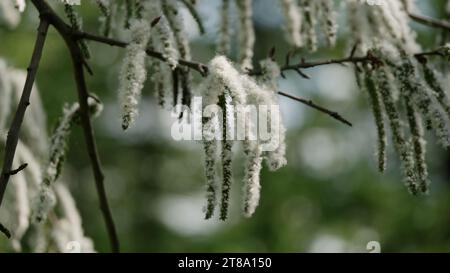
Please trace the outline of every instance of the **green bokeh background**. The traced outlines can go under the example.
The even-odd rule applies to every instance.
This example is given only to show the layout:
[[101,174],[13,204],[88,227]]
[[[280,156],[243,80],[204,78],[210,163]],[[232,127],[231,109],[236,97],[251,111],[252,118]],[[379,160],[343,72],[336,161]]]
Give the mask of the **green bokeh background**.
[[[430,196],[416,197],[409,195],[403,184],[396,155],[389,144],[388,171],[384,174],[377,173],[374,152],[376,134],[366,97],[355,86],[351,67],[331,66],[306,71],[313,79],[306,80],[293,73],[279,83],[283,91],[309,98],[338,112],[352,121],[354,126],[349,128],[303,105],[280,98],[288,128],[288,166],[272,174],[265,167],[261,174],[262,189],[260,205],[252,218],[246,219],[240,215],[242,164],[242,152],[238,149],[236,155],[230,219],[224,223],[216,219],[203,221],[202,209],[204,198],[203,156],[201,144],[192,142],[176,142],[170,138],[170,126],[173,119],[168,112],[155,106],[152,85],[146,85],[137,127],[127,132],[121,132],[117,96],[118,74],[123,50],[89,43],[93,56],[90,63],[96,75],[88,77],[89,90],[100,96],[105,103],[105,110],[102,116],[94,122],[99,150],[106,173],[106,186],[122,246],[123,252],[324,252],[366,251],[368,241],[380,241],[382,252],[421,252],[450,251],[450,154],[436,145],[432,135],[428,135],[428,159],[432,183]],[[80,127],[76,128],[71,136],[67,163],[64,174],[77,201],[86,234],[92,237],[99,252],[109,251],[109,244],[99,209],[92,175]],[[49,131],[56,121],[64,103],[77,101],[68,52],[58,34],[51,28],[37,77],[37,81],[48,116]],[[284,41],[281,26],[282,19],[274,0],[255,0],[254,20],[257,34],[256,59],[263,59],[273,45],[277,48],[277,58],[280,64],[289,48]],[[0,55],[15,67],[26,69],[33,47],[37,22],[37,14],[30,5],[18,29],[0,28]],[[205,22],[208,32],[205,36],[198,36],[194,25],[190,22],[194,59],[205,62],[214,56],[218,1],[199,0],[199,11]],[[322,49],[316,54],[305,53],[304,57],[309,60],[345,56],[348,52],[348,29],[344,14],[340,20],[339,41],[335,49]],[[442,43],[440,31],[414,24],[423,48],[432,48]],[[84,30],[97,33],[99,11],[89,2],[78,10],[84,17]],[[447,16],[444,11],[445,1],[430,0],[419,3],[423,13],[438,18]]]

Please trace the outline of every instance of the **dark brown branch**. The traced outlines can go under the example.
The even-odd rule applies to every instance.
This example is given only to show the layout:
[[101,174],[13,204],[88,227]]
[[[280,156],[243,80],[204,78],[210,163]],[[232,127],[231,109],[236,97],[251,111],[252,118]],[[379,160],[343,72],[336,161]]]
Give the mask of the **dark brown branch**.
[[9,172],[8,175],[11,176],[18,174],[20,172],[25,169],[28,165],[29,164],[25,163],[21,165],[20,164],[19,168],[16,169]]
[[416,14],[409,13],[410,18],[419,23],[432,27],[439,28],[443,29],[447,31],[450,31],[450,22],[444,20],[440,20],[425,16]]
[[363,56],[365,57],[350,57],[338,59],[332,59],[323,61],[309,62],[305,62],[303,59],[300,63],[293,65],[286,65],[282,67],[281,68],[282,71],[294,70],[295,71],[302,69],[311,68],[319,66],[334,64],[356,63],[364,62],[368,62],[372,59],[371,58],[367,56]]
[[41,17],[34,49],[28,69],[26,80],[18,107],[15,114],[10,128],[8,134],[5,147],[5,151],[2,171],[0,177],[0,207],[11,175],[11,170],[17,146],[21,127],[27,107],[30,105],[30,98],[32,89],[35,79],[45,42],[49,26],[49,22],[43,17]]
[[11,234],[9,230],[0,223],[0,232],[4,234],[8,239],[11,238]]
[[[118,40],[110,38],[100,36],[84,32],[77,32],[73,34],[79,39],[84,39],[93,41],[113,46],[125,48],[129,43]],[[199,72],[202,76],[206,76],[208,69],[206,65],[198,62],[189,61],[181,59],[179,61],[180,65],[186,66]],[[147,55],[154,58],[158,59],[162,61],[166,61],[166,60],[162,53],[156,51],[150,50],[146,50]]]
[[352,123],[351,123],[340,115],[339,113],[332,111],[314,103],[313,101],[302,98],[285,93],[279,90],[278,94],[294,100],[302,103],[319,111],[326,114],[339,121],[349,126],[352,126]]
[[88,101],[89,95],[86,84],[83,67],[83,58],[77,43],[76,43],[74,39],[73,44],[69,45],[71,53],[74,69],[74,75],[77,87],[79,102],[80,106],[81,122],[87,147],[89,157],[94,175],[96,188],[98,194],[100,206],[107,229],[113,253],[119,252],[119,242],[114,222],[109,205],[104,184],[104,175],[102,169],[101,163],[99,158],[90,116]]
[[98,154],[89,111],[88,99],[90,96],[86,84],[84,72],[84,68],[86,63],[78,43],[77,42],[79,38],[76,36],[72,28],[65,23],[52,9],[44,0],[32,0],[33,4],[39,12],[41,16],[47,18],[50,23],[58,32],[65,41],[71,55],[74,69],[74,74],[80,106],[81,122],[87,147],[89,157],[94,175],[96,188],[99,199],[100,207],[106,226],[113,252],[119,252],[119,242],[115,226],[109,206],[104,183],[104,176]]
[[205,26],[204,28],[203,22],[200,16],[196,10],[194,5],[190,2],[187,0],[181,0],[182,2],[186,7],[189,11],[192,16],[196,22],[200,32],[202,35],[206,33]]

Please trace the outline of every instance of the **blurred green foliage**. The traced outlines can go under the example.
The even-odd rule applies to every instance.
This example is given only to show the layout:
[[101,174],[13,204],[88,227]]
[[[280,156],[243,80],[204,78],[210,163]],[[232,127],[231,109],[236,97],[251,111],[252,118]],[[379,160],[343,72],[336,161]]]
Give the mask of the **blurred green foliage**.
[[[99,95],[105,103],[105,111],[102,117],[95,121],[99,150],[106,172],[106,186],[124,252],[294,252],[317,251],[365,251],[368,241],[379,241],[383,252],[419,252],[450,251],[450,155],[436,146],[432,138],[428,143],[428,158],[432,180],[431,193],[425,197],[411,197],[402,183],[396,157],[391,150],[389,157],[387,174],[378,174],[374,160],[375,130],[365,95],[360,93],[353,82],[344,83],[340,78],[327,78],[328,74],[344,69],[351,77],[351,70],[337,65],[334,70],[314,69],[310,71],[313,81],[301,79],[293,73],[280,83],[290,93],[312,98],[321,104],[338,111],[354,123],[354,127],[348,128],[302,105],[281,98],[289,125],[288,154],[288,166],[274,173],[263,170],[261,203],[253,218],[245,219],[240,214],[241,165],[242,158],[236,157],[232,199],[231,218],[226,222],[203,220],[202,207],[204,201],[202,149],[199,143],[174,142],[170,137],[170,114],[154,105],[152,86],[146,87],[137,128],[128,132],[121,132],[117,104],[117,76],[122,54],[120,49],[90,43],[93,57],[90,62],[95,74],[87,78],[90,91]],[[71,137],[65,175],[74,194],[81,212],[86,233],[94,239],[98,251],[109,251],[109,245],[98,205],[97,198],[81,131],[77,127]],[[37,80],[48,116],[50,126],[54,124],[65,102],[75,102],[76,96],[70,60],[64,44],[55,31],[50,30]],[[21,68],[26,68],[33,47],[37,17],[32,7],[28,7],[22,23],[16,30],[0,29],[0,55],[12,65]],[[284,43],[282,30],[266,17],[268,12],[278,12],[270,1],[258,1],[255,17],[257,32],[256,59],[264,58],[271,47],[276,45],[278,61],[282,62],[289,47]],[[202,37],[195,37],[192,42],[194,59],[206,61],[214,55],[214,32]],[[308,60],[348,55],[346,23],[342,20],[338,45],[334,50],[324,49],[313,55],[304,55]],[[83,14],[85,31],[97,32],[99,11],[93,5],[88,4],[78,11]],[[425,48],[437,45],[441,32],[415,24],[421,42]],[[324,81],[333,80],[335,86],[350,86],[347,95],[341,98],[320,89]],[[424,13],[443,18],[444,1],[430,1],[428,5],[423,2]],[[202,0],[199,5],[211,1]]]

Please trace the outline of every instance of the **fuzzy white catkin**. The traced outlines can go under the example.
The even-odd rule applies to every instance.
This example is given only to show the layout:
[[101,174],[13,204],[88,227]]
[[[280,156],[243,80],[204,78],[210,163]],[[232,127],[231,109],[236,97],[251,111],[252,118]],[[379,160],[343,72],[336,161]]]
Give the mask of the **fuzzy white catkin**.
[[67,143],[67,139],[71,131],[72,123],[79,108],[77,103],[69,107],[66,105],[63,111],[63,115],[60,119],[51,139],[50,152],[50,157],[46,166],[43,172],[43,184],[50,186],[58,177],[61,170],[61,166],[65,156]]
[[389,76],[390,71],[384,68],[379,68],[376,73],[375,77],[379,85],[379,89],[383,103],[389,122],[392,133],[392,137],[395,148],[400,158],[404,174],[405,184],[412,194],[417,194],[418,190],[417,181],[417,177],[415,171],[415,164],[410,143],[405,139],[405,135],[403,129],[403,124],[395,102],[392,96],[392,82]]
[[382,105],[380,93],[379,88],[377,88],[376,84],[372,70],[372,67],[368,65],[364,65],[364,71],[359,73],[362,74],[361,81],[362,79],[363,89],[367,92],[370,102],[372,110],[377,131],[378,139],[378,145],[376,154],[378,159],[378,170],[383,173],[386,169],[387,155],[386,151],[387,143],[386,133],[384,125],[384,116],[382,110]]
[[450,118],[450,99],[448,93],[447,95],[447,91],[442,85],[442,75],[438,72],[432,67],[428,64],[424,63],[422,66],[423,73],[424,79],[429,87],[434,91],[434,94],[443,109],[447,114],[448,118]]
[[106,37],[109,37],[111,33],[115,26],[115,23],[113,19],[116,15],[117,8],[116,1],[106,0],[95,0],[99,9],[101,13],[101,15],[99,18],[100,25],[99,29],[102,34]]
[[150,26],[148,22],[144,20],[132,20],[130,24],[130,28],[132,39],[131,43],[126,47],[126,56],[123,62],[120,75],[119,90],[120,99],[122,107],[122,128],[125,130],[134,123],[138,113],[138,106],[144,84],[147,74],[145,63],[146,53],[145,51],[150,37]]
[[11,28],[15,28],[19,24],[21,19],[21,15],[20,11],[16,8],[15,9],[14,2],[11,0],[1,0],[0,3],[0,23],[2,23]]
[[316,28],[317,16],[316,7],[317,1],[299,0],[299,6],[303,13],[302,15],[303,19],[302,31],[303,39],[306,45],[311,52],[315,52],[317,49],[317,36],[315,28]]
[[28,163],[26,168],[15,176],[12,177],[12,184],[14,185],[16,193],[16,205],[18,221],[18,225],[14,231],[14,238],[17,240],[15,248],[19,246],[18,244],[28,228],[30,223],[30,218],[32,211],[31,201],[37,193],[39,183],[41,182],[42,175],[40,163],[36,159],[34,155],[24,142],[19,141],[16,152],[16,154],[13,165],[18,166],[24,163]]
[[218,53],[227,55],[230,52],[231,48],[231,33],[230,20],[231,22],[230,14],[230,10],[231,0],[222,0],[221,13],[221,18],[219,34],[217,49]]
[[9,77],[8,68],[4,60],[0,59],[0,134],[6,136],[7,129],[6,128],[7,121],[11,111],[11,91],[12,93],[11,83]]
[[81,5],[81,0],[60,0],[61,3],[69,5]]
[[189,43],[184,26],[182,15],[180,13],[180,8],[177,0],[162,0],[162,8],[167,19],[174,34],[175,39],[178,47],[179,53],[181,58],[185,60],[191,60],[191,55]]
[[150,61],[151,71],[152,72],[151,77],[151,81],[153,84],[155,92],[155,96],[157,97],[158,103],[161,107],[165,107],[168,108],[174,105],[173,99],[174,101],[173,93],[171,89],[173,84],[171,83],[172,79],[171,74],[172,72],[169,66],[165,63],[158,61],[153,60]]
[[[246,75],[240,73],[226,57],[222,56],[217,56],[209,62],[209,75],[203,82],[201,87],[203,98],[205,104],[218,103],[220,95],[229,94],[233,105],[236,107],[241,106],[269,106],[278,103],[276,95],[277,91],[276,77],[280,74],[279,68],[274,61],[263,62],[263,69],[265,72],[262,77],[261,84],[256,83],[254,79]],[[245,107],[241,110],[246,112],[237,116],[235,121],[238,126],[244,126],[244,149],[246,157],[244,184],[244,200],[243,205],[244,211],[244,215],[251,216],[254,212],[259,202],[260,194],[260,178],[261,164],[263,157],[261,144],[254,132],[257,127],[257,123],[248,115],[251,108]],[[272,155],[276,157],[276,163],[270,168],[275,169],[285,164],[284,129],[280,132],[282,140],[281,148]],[[210,146],[211,143],[204,142],[208,144],[207,148],[210,149],[207,153],[211,158],[216,155],[216,146]],[[209,168],[209,176],[213,173],[214,169],[213,165],[207,162],[207,168]],[[212,178],[207,176],[211,183],[217,183]],[[212,189],[208,196],[212,199]]]
[[[276,149],[265,153],[266,162],[270,170],[273,171],[277,170],[287,164],[287,160],[285,155],[286,151],[286,144],[285,140],[286,136],[286,129],[284,126],[282,118],[280,114],[276,128],[271,129],[275,131],[274,134],[275,141],[278,141],[278,145]],[[274,61],[270,59],[266,59],[262,61],[261,60],[260,65],[262,70],[261,83],[263,87],[271,93],[272,104],[279,106],[278,93],[278,78],[280,77],[281,73],[279,65]],[[270,118],[270,112],[269,115]]]
[[13,236],[12,245],[16,252],[21,252],[21,240],[27,230],[29,226],[30,208],[27,184],[23,172],[22,174],[18,174],[12,178],[12,187],[14,191],[15,199],[15,212],[17,219],[17,226],[14,227],[14,231]]
[[380,5],[386,15],[386,19],[388,17],[387,13],[390,13],[394,20],[391,26],[398,34],[398,38],[400,38],[404,49],[409,53],[417,52],[421,49],[416,40],[416,33],[410,28],[409,24],[410,18],[406,8],[400,1],[385,1],[386,5]]
[[416,41],[416,34],[409,25],[409,17],[406,6],[400,1],[383,1],[383,5],[369,5],[363,4],[358,0],[347,0],[348,15],[352,35],[354,38],[352,42],[352,46],[358,42],[358,53],[365,54],[368,48],[371,48],[376,40],[381,40],[385,44],[395,44],[409,53],[420,51],[420,47]]
[[234,123],[231,118],[230,107],[232,106],[231,101],[231,97],[226,93],[222,94],[219,100],[219,105],[221,106],[223,118],[221,122],[222,134],[221,150],[222,170],[222,195],[221,202],[220,219],[224,220],[228,217],[229,197],[231,188],[232,180],[232,149],[233,145],[231,127]]
[[28,165],[22,172],[26,174],[26,177],[28,188],[31,189],[37,190],[39,185],[42,181],[42,174],[41,165],[35,155],[30,148],[26,144],[19,140],[16,151],[16,153],[18,160],[17,164],[27,163]]
[[297,4],[297,0],[279,0],[282,10],[284,17],[284,29],[286,33],[287,40],[295,47],[299,48],[303,46],[303,41],[301,35],[301,29],[302,19],[301,12]]
[[[390,5],[387,3],[383,5],[381,5],[378,7],[381,11],[382,19],[384,19],[384,22],[391,35],[396,39],[403,39],[403,31],[402,27],[395,14],[395,12],[399,12],[396,10],[392,10]],[[392,2],[390,1],[385,1],[388,2]]]
[[[206,139],[203,143],[205,154],[205,167],[206,185],[207,199],[207,203],[204,209],[205,213],[205,219],[209,219],[213,216],[217,201],[216,200],[216,194],[218,186],[218,182],[216,179],[216,172],[215,170],[217,158],[217,140],[206,141]],[[203,131],[206,134],[209,130],[205,125]]]
[[[260,142],[257,135],[257,130],[258,124],[255,124],[249,116],[252,113],[247,113],[244,115],[245,139],[243,143],[243,148],[246,155],[244,186],[244,199],[243,206],[244,216],[249,217],[253,215],[259,203],[261,186],[260,183],[260,174],[262,166],[262,150]],[[264,90],[249,77],[244,75],[241,75],[242,84],[247,94],[247,103],[255,105],[271,105],[271,96],[270,91]]]
[[358,54],[366,54],[368,46],[366,38],[367,38],[366,34],[369,30],[365,16],[365,10],[358,0],[348,0],[346,2],[348,10],[348,24],[350,28],[350,34],[352,46],[355,44],[359,45],[356,52]]
[[[242,86],[239,81],[239,73],[227,59],[223,56],[216,56],[209,64],[209,68],[210,72],[202,93],[204,106],[212,105],[221,103],[219,97],[222,97],[222,103],[228,93],[234,101],[233,104],[241,105],[245,99],[245,94]],[[229,193],[231,182],[231,142],[227,141],[225,136],[222,142],[223,146],[219,146],[219,142],[215,139],[211,141],[205,140],[204,144],[207,157],[206,164],[206,169],[208,184],[207,190],[208,194],[208,201],[210,210],[216,205],[215,196],[218,186],[217,181],[211,175],[216,174],[216,170],[215,165],[217,161],[217,153],[221,147],[221,155],[223,176],[222,187],[222,196],[220,212],[220,219],[225,220],[227,217]],[[203,137],[210,138],[217,136],[216,132],[223,133],[220,127],[224,128],[222,123],[224,119],[220,118],[218,124],[212,119],[208,119],[204,120],[204,124]],[[222,108],[222,117],[227,114]]]
[[[63,114],[58,123],[51,138],[51,142],[49,152],[49,159],[44,167],[38,195],[37,196],[34,201],[34,206],[33,219],[35,223],[43,223],[47,217],[47,213],[51,210],[55,203],[54,199],[55,199],[52,188],[54,183],[61,173],[62,164],[65,158],[68,136],[70,135],[72,126],[74,121],[79,115],[79,103],[75,103],[71,106],[64,106]],[[102,106],[98,102],[91,98],[89,98],[88,103],[89,109],[94,117],[102,110]]]
[[59,252],[64,252],[68,251],[67,247],[70,242],[75,242],[79,243],[79,251],[82,253],[89,253],[94,252],[93,243],[89,238],[85,237],[82,225],[82,220],[80,216],[74,200],[68,189],[65,185],[60,183],[55,185],[55,191],[59,206],[61,210],[62,218],[57,221],[56,226],[52,232],[52,236],[55,241],[58,248]]
[[218,97],[213,100],[217,101],[219,95],[224,93],[228,89],[230,94],[235,104],[245,104],[247,95],[242,84],[241,80],[241,76],[239,72],[225,56],[219,55],[212,59],[209,64],[210,76],[217,84],[218,86],[206,93],[207,96]]
[[[216,167],[218,159],[218,145],[219,143],[215,137],[216,133],[219,128],[213,116],[202,118],[202,127],[203,147],[205,155],[205,164],[206,190],[206,196],[207,202],[204,208],[205,214],[205,219],[209,219],[213,216],[215,208],[217,204],[217,193],[218,185]],[[218,83],[216,76],[214,72],[215,70],[212,64],[215,59],[213,59],[210,63],[211,70],[207,78],[199,86],[198,90],[202,96],[202,113],[204,113],[206,107],[210,105],[216,105],[219,101],[219,95],[223,92],[224,88],[221,84]]]
[[178,59],[180,58],[180,54],[178,50],[176,45],[175,36],[172,30],[169,22],[162,9],[160,0],[156,0],[154,1],[148,1],[144,3],[145,17],[151,20],[160,17],[159,21],[154,27],[155,32],[153,32],[152,41],[152,46],[157,50],[161,50],[164,58],[173,71],[178,65]]
[[[249,140],[244,140],[244,151],[246,155],[245,172],[243,191],[244,196],[243,201],[243,208],[244,216],[251,217],[254,213],[259,203],[260,197],[260,191],[261,187],[260,182],[260,174],[262,166],[262,153],[261,148],[257,141]],[[247,133],[251,139],[250,135],[252,130],[251,128],[252,124],[248,123]]]
[[25,0],[14,0],[14,5],[17,10],[22,13],[22,11],[23,13],[26,7],[26,3]]
[[239,58],[241,67],[244,71],[253,68],[252,62],[254,53],[255,33],[254,29],[252,15],[253,17],[252,4],[252,0],[236,0],[237,7],[238,7],[240,27],[239,36],[240,45]]
[[[22,239],[29,227],[30,221],[30,203],[29,205],[30,194],[35,187],[32,186],[33,182],[30,173],[24,170],[11,177],[11,183],[10,185],[11,189],[6,192],[4,199],[5,207],[1,216],[5,224],[7,224],[11,229],[11,234],[10,245],[15,252],[19,252],[22,251]],[[25,157],[23,152],[24,144],[19,141],[16,154],[14,159],[13,166],[19,166],[25,162],[29,162],[33,165],[34,158]],[[0,136],[0,150],[4,149],[5,138]],[[28,156],[32,156],[31,152]]]
[[52,188],[48,185],[42,184],[38,193],[33,201],[32,207],[33,207],[31,219],[34,224],[41,224],[45,222],[47,218],[49,212],[52,210],[56,203],[56,198]]
[[[28,107],[27,114],[24,118],[21,138],[25,143],[34,143],[30,147],[37,155],[37,157],[41,157],[48,151],[48,137],[46,130],[42,130],[42,128],[47,128],[46,117],[45,111],[43,107],[39,92],[37,87],[33,84],[30,100],[30,106]],[[14,68],[10,68],[8,72],[9,74],[9,78],[12,90],[12,100],[13,105],[18,105],[21,97],[27,75],[26,71]]]
[[422,119],[416,110],[414,105],[409,98],[405,97],[405,101],[407,116],[412,137],[413,150],[419,182],[419,190],[423,193],[427,193],[429,184],[428,173],[425,155],[426,153],[426,142],[424,138],[424,130],[422,124]]
[[414,103],[426,119],[431,121],[431,124],[440,143],[446,149],[450,148],[450,128],[448,122],[445,118],[445,115],[435,97],[433,97],[430,90],[416,73],[416,69],[413,64],[413,60],[406,55],[404,55],[400,65],[397,67],[396,72],[397,78],[401,87],[401,91],[405,97],[407,96],[411,98]]
[[326,34],[327,41],[330,46],[334,46],[336,42],[337,34],[337,14],[335,10],[334,9],[334,0],[320,0],[320,7],[322,15],[322,24]]
[[[219,97],[229,94],[234,103],[239,105],[244,103],[246,94],[240,80],[240,74],[226,57],[222,56],[217,56],[209,62],[209,73],[207,78],[203,81],[198,89],[203,99],[203,106],[213,105],[219,103]],[[219,142],[214,137],[218,129],[220,133],[220,123],[215,123],[213,118],[203,118],[203,144],[205,152],[205,169],[207,196],[207,204],[205,208],[206,215],[205,218],[208,219],[212,217],[217,202],[216,198],[218,186],[216,167],[218,159]],[[220,218],[224,221],[227,217],[230,180],[227,179],[230,177],[225,177],[222,186],[222,196]],[[222,150],[222,163],[225,163],[222,168],[228,168],[231,157],[229,146],[224,146]],[[232,172],[228,169],[224,169],[226,175]],[[231,144],[226,141],[222,143],[226,145]]]
[[[202,126],[203,146],[205,154],[205,169],[207,202],[204,208],[205,214],[205,219],[208,219],[212,217],[217,203],[217,191],[218,185],[216,167],[218,156],[218,142],[215,136],[219,128],[213,116],[209,117],[204,117],[202,120]],[[219,87],[215,82],[213,78],[209,77],[203,82],[199,88],[203,95],[203,107],[202,112],[204,112],[207,106],[217,104],[218,102],[218,92],[221,91]]]

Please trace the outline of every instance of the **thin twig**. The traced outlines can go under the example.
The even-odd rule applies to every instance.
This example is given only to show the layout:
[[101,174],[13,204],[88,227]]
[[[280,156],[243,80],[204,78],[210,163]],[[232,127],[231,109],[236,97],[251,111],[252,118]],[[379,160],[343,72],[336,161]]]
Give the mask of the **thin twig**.
[[8,239],[11,238],[11,234],[9,230],[0,223],[0,232],[4,234]]
[[342,117],[339,113],[332,111],[314,103],[313,101],[295,96],[279,91],[278,94],[294,100],[302,103],[319,111],[324,113],[341,122],[351,127],[353,125],[349,121]]
[[367,56],[363,56],[365,57],[351,57],[336,59],[332,59],[323,61],[307,62],[306,63],[303,59],[300,63],[293,65],[286,65],[282,67],[281,68],[282,71],[294,70],[295,71],[299,69],[313,68],[314,67],[326,65],[335,64],[354,63],[367,62],[371,61],[371,58]]
[[419,23],[432,27],[439,28],[443,29],[447,31],[450,31],[450,22],[429,17],[422,15],[415,14],[411,13],[409,13],[410,18]]
[[8,182],[11,175],[11,170],[19,138],[19,134],[26,110],[30,103],[30,96],[35,79],[47,35],[47,33],[49,26],[49,22],[43,17],[41,17],[34,49],[28,69],[27,75],[21,98],[8,133],[5,147],[5,151],[2,171],[0,177],[0,206],[1,206]]
[[200,16],[196,10],[194,5],[190,2],[187,0],[181,0],[182,2],[186,7],[189,11],[193,18],[196,22],[198,26],[200,34],[202,34],[202,35],[206,33],[205,28],[203,24],[203,22]]
[[[120,47],[124,48],[128,46],[128,43],[126,42],[115,39],[100,36],[84,32],[77,32],[73,34],[79,39],[85,39],[105,44],[112,46]],[[202,75],[205,76],[207,75],[208,69],[206,65],[201,63],[180,59],[178,64],[188,67],[197,71]],[[162,53],[147,49],[146,54],[151,57],[158,59],[162,61],[166,61],[166,60]]]
[[16,169],[9,172],[8,175],[11,176],[18,174],[20,172],[25,169],[28,165],[29,164],[25,163],[21,165],[20,164],[19,168]]
[[68,48],[70,48],[74,69],[74,75],[78,93],[78,97],[80,106],[81,122],[87,147],[89,157],[94,175],[96,187],[99,199],[100,207],[107,229],[109,237],[111,243],[112,251],[116,253],[120,251],[119,242],[114,222],[109,205],[104,184],[104,175],[102,169],[101,163],[99,158],[90,116],[88,101],[89,95],[86,84],[83,67],[82,56],[77,43],[75,42]]

